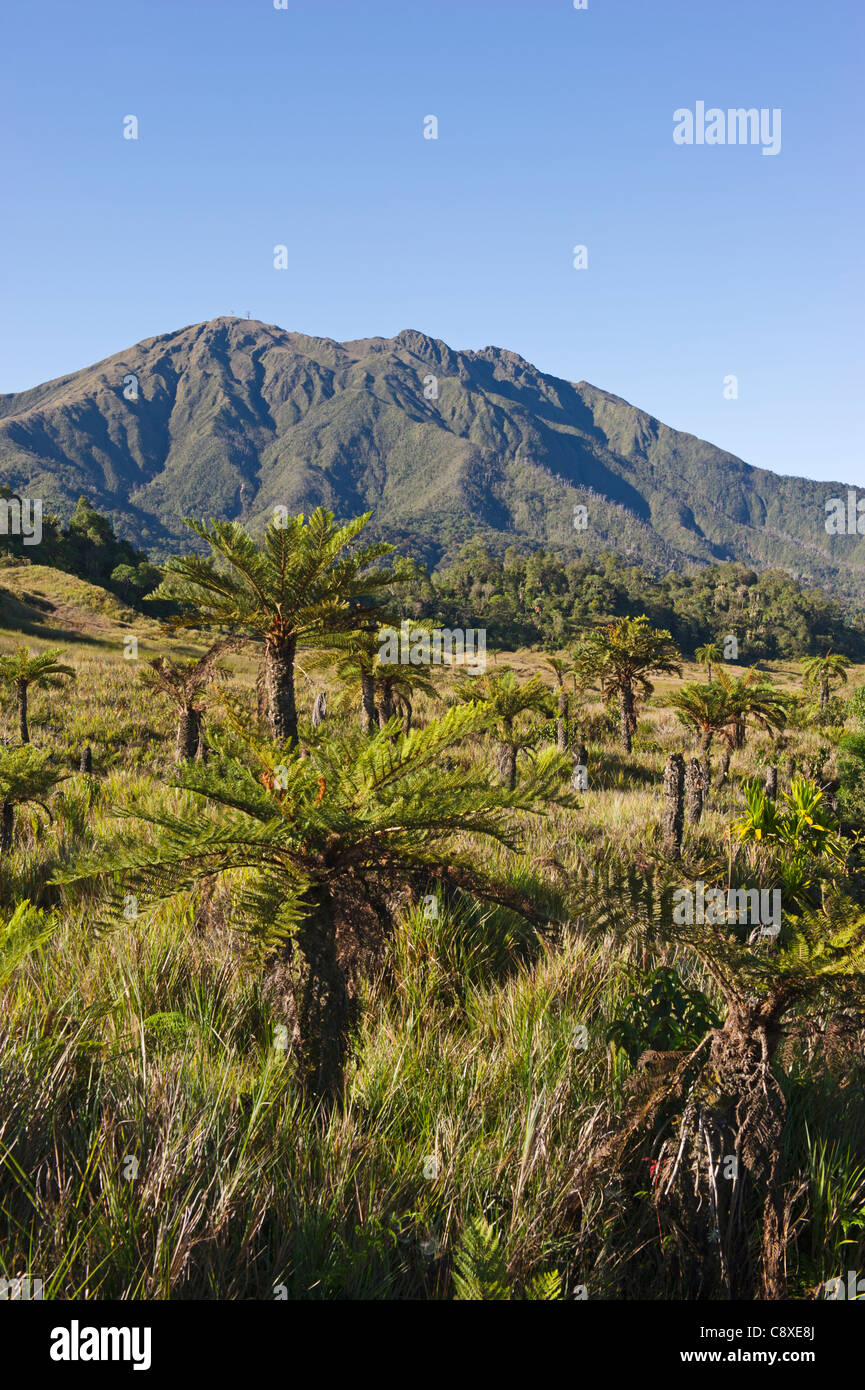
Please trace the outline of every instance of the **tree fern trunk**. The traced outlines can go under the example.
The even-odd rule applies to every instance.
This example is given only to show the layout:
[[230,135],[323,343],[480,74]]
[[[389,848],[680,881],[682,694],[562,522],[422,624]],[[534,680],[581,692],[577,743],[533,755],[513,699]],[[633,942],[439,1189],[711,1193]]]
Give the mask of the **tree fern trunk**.
[[517,749],[513,744],[503,743],[499,747],[498,760],[498,767],[500,778],[510,791],[515,789],[516,782]]
[[703,790],[704,802],[708,797],[711,784],[711,775],[710,752],[713,735],[711,731],[703,733],[701,740],[701,748],[702,756],[701,761],[704,787],[703,785]]
[[620,736],[623,749],[629,754],[632,750],[632,734],[635,724],[634,694],[630,685],[625,685],[620,690]]
[[9,801],[4,801],[0,813],[0,854],[6,854],[11,851],[13,844],[14,818],[14,804]]
[[188,706],[181,709],[179,716],[176,740],[176,761],[181,762],[194,759],[197,752],[199,737],[199,722],[197,713],[194,708]]
[[337,948],[337,932],[333,906],[326,890],[321,888],[315,895],[313,912],[298,926],[296,941],[303,959],[301,969],[302,979],[297,1001],[297,1037],[298,1057],[303,1085],[313,1097],[334,1101],[341,1095],[348,1045],[351,1006],[346,975],[340,963]]
[[727,779],[732,753],[731,747],[725,743],[719,765],[717,783],[717,787],[720,788],[724,786]]
[[563,687],[559,689],[558,698],[557,739],[557,749],[564,753],[567,749],[568,739],[567,734],[568,712],[568,696],[566,691]]
[[361,690],[363,717],[366,734],[374,734],[377,722],[377,715],[375,703],[375,684],[374,677],[369,673],[361,671]]
[[326,717],[327,711],[327,697],[325,691],[319,691],[315,699],[312,712],[312,723],[314,728],[320,727]]
[[29,743],[28,710],[28,689],[27,682],[19,679],[16,683],[20,738],[22,745]]
[[298,721],[295,692],[294,671],[296,640],[291,638],[279,640],[268,639],[265,650],[265,677],[268,706],[268,717],[272,737],[281,742],[291,740],[296,746],[298,739]]
[[688,825],[695,825],[699,823],[702,814],[703,804],[703,772],[700,762],[695,758],[691,758],[688,764],[685,776],[685,815]]
[[391,718],[393,718],[396,712],[396,708],[393,693],[388,682],[386,680],[383,684],[380,707],[379,706],[378,717],[379,727],[383,728]]
[[678,859],[681,855],[681,846],[684,818],[684,788],[685,776],[684,759],[680,753],[670,754],[665,767],[663,780],[664,802],[663,831],[663,851],[669,859]]

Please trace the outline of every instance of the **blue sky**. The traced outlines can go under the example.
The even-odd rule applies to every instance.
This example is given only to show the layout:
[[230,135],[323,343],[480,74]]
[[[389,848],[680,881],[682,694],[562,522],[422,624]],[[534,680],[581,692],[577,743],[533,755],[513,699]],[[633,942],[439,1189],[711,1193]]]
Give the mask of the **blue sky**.
[[[0,391],[16,391],[89,364],[147,337],[232,311],[307,333],[344,339],[418,328],[459,347],[507,346],[557,376],[592,382],[757,464],[778,471],[863,485],[863,58],[865,7],[860,0],[593,0],[580,12],[567,0],[290,0],[278,11],[271,0],[41,0],[7,9],[0,102],[6,195],[0,229],[3,268]],[[782,148],[774,158],[751,146],[675,146],[672,112],[697,103],[782,109]],[[139,140],[123,140],[123,117],[139,117]],[[289,269],[272,267],[277,243],[289,248]],[[422,138],[426,115],[438,117],[438,140]],[[588,246],[588,269],[572,267],[576,244]],[[738,400],[722,394],[729,374],[738,378]]]

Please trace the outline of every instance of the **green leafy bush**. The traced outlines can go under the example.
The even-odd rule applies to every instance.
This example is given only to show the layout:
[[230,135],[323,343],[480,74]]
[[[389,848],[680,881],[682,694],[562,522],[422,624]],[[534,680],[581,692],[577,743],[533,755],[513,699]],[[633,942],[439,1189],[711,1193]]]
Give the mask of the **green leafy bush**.
[[721,1019],[704,992],[685,984],[674,967],[658,967],[647,975],[631,973],[630,978],[637,987],[623,999],[621,1016],[609,1026],[607,1040],[626,1051],[632,1065],[646,1049],[671,1050],[689,1050],[696,1046],[710,1028],[719,1026]]

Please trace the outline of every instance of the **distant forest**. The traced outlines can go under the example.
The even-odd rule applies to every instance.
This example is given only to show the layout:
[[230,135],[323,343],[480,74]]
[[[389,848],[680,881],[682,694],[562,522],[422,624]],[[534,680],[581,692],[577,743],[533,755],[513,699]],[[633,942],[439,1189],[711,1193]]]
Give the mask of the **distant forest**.
[[[430,619],[448,628],[486,628],[488,644],[505,648],[534,646],[557,649],[569,644],[585,629],[615,617],[646,614],[654,626],[669,630],[685,656],[692,656],[699,645],[736,637],[741,663],[822,654],[831,649],[854,660],[865,660],[865,613],[844,611],[840,603],[819,589],[806,588],[782,570],[757,571],[738,561],[657,576],[608,552],[596,558],[566,559],[550,551],[511,547],[501,556],[492,553],[479,539],[465,543],[455,562],[432,573],[416,559],[396,559],[393,600],[406,617]],[[41,544],[26,546],[19,536],[0,536],[0,564],[28,562],[53,566],[108,589],[127,603],[156,615],[155,608],[143,602],[159,582],[160,572],[144,552],[116,536],[110,522],[82,496],[68,524],[50,514],[43,517]],[[0,488],[0,497],[14,496],[7,488]]]
[[432,618],[449,627],[486,627],[489,643],[505,647],[526,646],[563,647],[586,629],[613,617],[647,614],[654,626],[669,630],[684,654],[691,657],[699,645],[736,636],[741,663],[822,654],[830,649],[856,660],[865,660],[865,614],[844,612],[840,604],[819,589],[804,588],[781,569],[761,572],[735,561],[657,577],[609,552],[595,559],[566,560],[550,552],[523,553],[515,548],[498,557],[477,541],[465,545],[455,563],[429,576],[419,565],[404,591],[411,616]]

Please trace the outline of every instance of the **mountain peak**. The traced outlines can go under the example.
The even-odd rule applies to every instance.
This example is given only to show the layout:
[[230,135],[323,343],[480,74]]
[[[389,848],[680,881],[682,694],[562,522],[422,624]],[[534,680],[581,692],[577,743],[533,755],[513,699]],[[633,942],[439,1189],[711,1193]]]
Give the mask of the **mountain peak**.
[[[344,518],[370,510],[372,530],[434,563],[476,536],[498,550],[517,543],[573,555],[612,551],[659,572],[736,558],[756,568],[776,566],[849,597],[865,597],[865,542],[857,536],[828,536],[824,531],[825,498],[843,493],[843,486],[782,477],[751,467],[722,449],[672,428],[603,389],[544,374],[514,350],[495,346],[461,352],[417,329],[343,343],[243,317],[224,315],[147,339],[87,369],[0,400],[0,482],[66,516],[82,493],[110,517],[118,532],[157,555],[192,544],[183,516],[217,515],[261,526],[277,504],[307,513],[320,503]],[[588,525],[579,531],[574,525],[576,503],[588,506]]]

